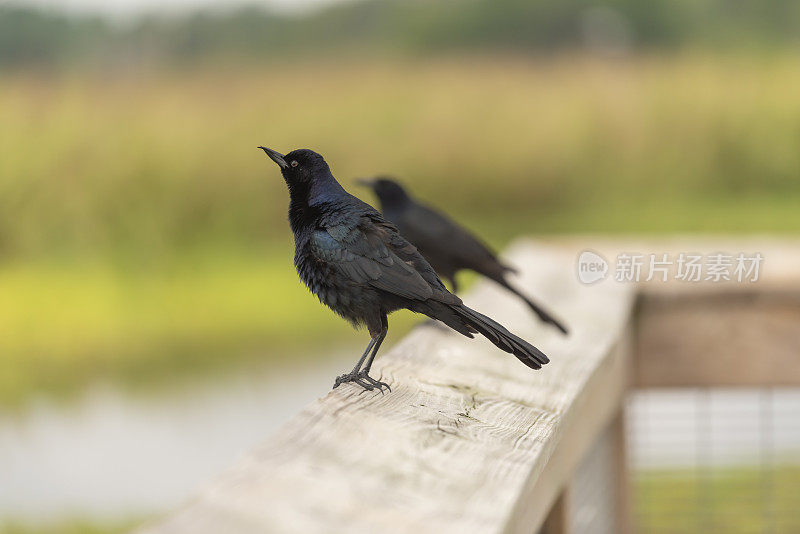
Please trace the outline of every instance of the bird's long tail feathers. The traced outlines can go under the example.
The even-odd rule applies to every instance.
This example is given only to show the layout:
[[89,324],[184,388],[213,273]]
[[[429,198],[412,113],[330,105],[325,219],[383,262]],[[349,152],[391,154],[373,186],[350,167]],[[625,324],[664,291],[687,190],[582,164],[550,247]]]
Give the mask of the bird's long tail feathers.
[[568,330],[563,323],[556,319],[545,310],[513,286],[507,282],[504,276],[492,277],[492,279],[522,299],[540,319],[544,322],[552,325],[564,334],[568,334]]
[[509,272],[514,274],[518,274],[519,272],[520,271],[516,268],[503,263],[498,262],[503,272]]
[[464,305],[458,305],[450,307],[464,322],[469,327],[474,329],[488,339],[501,350],[515,355],[522,363],[531,368],[536,369],[549,362],[547,356],[534,346],[510,332],[504,327],[492,319]]

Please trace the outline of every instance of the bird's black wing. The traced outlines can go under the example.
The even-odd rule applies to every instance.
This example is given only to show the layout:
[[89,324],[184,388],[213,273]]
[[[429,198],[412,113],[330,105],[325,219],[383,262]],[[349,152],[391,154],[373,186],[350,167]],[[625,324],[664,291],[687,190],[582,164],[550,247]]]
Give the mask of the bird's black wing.
[[445,250],[449,256],[458,261],[463,267],[467,267],[480,272],[490,268],[497,264],[501,268],[496,256],[484,243],[465,228],[440,212],[421,204],[416,204],[403,214],[403,223],[404,235],[412,242],[419,245],[423,250]]
[[451,303],[460,303],[460,299],[449,293],[430,266],[411,244],[401,237],[395,228],[376,213],[360,217],[357,224],[345,222],[316,229],[311,238],[311,248],[314,255],[334,268],[342,275],[356,283],[365,284],[401,297],[423,301],[430,299]]
[[377,211],[370,219],[384,235],[387,242],[392,251],[405,262],[413,266],[426,282],[427,282],[437,291],[448,293],[444,284],[440,279],[437,273],[429,263],[411,242],[404,237],[392,223],[383,218]]

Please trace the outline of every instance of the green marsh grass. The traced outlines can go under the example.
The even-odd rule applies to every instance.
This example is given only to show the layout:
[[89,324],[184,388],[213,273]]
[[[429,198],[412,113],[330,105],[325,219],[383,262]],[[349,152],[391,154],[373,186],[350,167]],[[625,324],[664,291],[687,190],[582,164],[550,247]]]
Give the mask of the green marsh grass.
[[347,187],[355,177],[393,173],[424,199],[445,199],[450,212],[498,247],[517,234],[672,232],[797,232],[800,228],[800,65],[795,55],[731,57],[687,53],[610,61],[578,56],[539,59],[489,56],[387,61],[278,62],[262,66],[208,66],[177,71],[4,73],[0,97],[0,403],[15,403],[36,392],[73,391],[96,379],[141,384],[254,358],[268,359],[358,337],[307,293],[292,271],[286,189],[274,165],[255,146],[262,144],[282,150],[308,145],[323,152]]
[[753,534],[765,532],[788,534],[800,531],[800,517],[797,512],[797,503],[800,496],[800,468],[796,465],[770,467],[765,471],[752,466],[710,468],[706,470],[647,470],[634,474],[633,496],[636,531],[652,533],[687,533],[723,532],[733,534]]

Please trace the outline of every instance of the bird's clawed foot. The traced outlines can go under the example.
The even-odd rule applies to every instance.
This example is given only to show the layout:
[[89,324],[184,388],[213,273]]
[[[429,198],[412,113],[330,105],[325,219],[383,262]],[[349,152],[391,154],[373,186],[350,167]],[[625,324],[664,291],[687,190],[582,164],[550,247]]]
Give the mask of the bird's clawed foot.
[[371,391],[377,388],[383,393],[384,386],[388,391],[392,391],[390,387],[387,383],[375,379],[369,376],[366,371],[362,370],[361,371],[344,374],[337,377],[334,384],[333,389],[346,382],[351,382],[356,384],[368,391]]
[[368,382],[373,386],[378,389],[383,393],[384,386],[388,392],[392,392],[390,386],[386,383],[375,379],[369,376],[366,371],[360,371],[359,376]]

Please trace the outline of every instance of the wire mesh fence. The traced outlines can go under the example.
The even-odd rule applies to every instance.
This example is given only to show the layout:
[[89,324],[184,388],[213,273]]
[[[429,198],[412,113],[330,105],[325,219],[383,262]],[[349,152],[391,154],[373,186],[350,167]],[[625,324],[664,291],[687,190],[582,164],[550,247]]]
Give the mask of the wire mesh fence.
[[620,531],[619,518],[616,508],[619,504],[617,490],[617,478],[620,474],[616,461],[617,443],[616,428],[611,424],[599,437],[582,460],[572,479],[569,497],[569,528],[566,530],[572,534],[615,534]]
[[642,390],[631,393],[627,403],[626,420],[635,532],[643,533],[687,533],[702,532],[791,534],[800,532],[800,388],[733,389],[694,389]]

